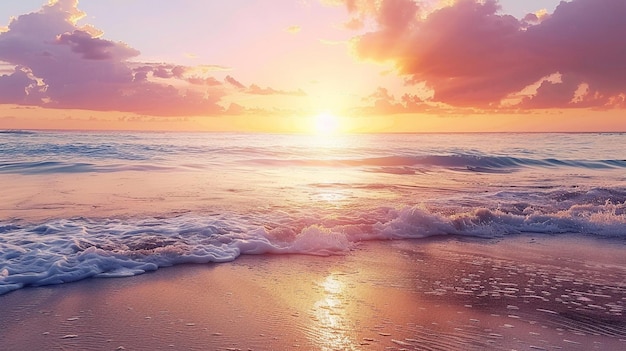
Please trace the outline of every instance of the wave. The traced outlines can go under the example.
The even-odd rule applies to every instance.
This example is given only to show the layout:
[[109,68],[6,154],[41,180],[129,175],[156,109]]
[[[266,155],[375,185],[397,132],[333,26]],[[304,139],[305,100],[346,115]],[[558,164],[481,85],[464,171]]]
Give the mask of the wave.
[[273,166],[306,166],[329,167],[381,167],[376,170],[383,172],[402,174],[413,174],[416,170],[409,167],[443,168],[466,171],[481,172],[511,172],[517,169],[529,167],[538,167],[547,168],[566,167],[592,169],[617,169],[626,168],[626,160],[563,160],[551,158],[547,159],[537,159],[500,156],[480,156],[464,154],[457,155],[396,156],[355,159],[256,159],[248,162],[260,165]]
[[[626,159],[621,158],[621,153],[612,149],[591,153],[584,150],[592,140],[561,140],[559,148],[548,150],[533,149],[535,143],[527,146],[528,138],[517,139],[516,146],[485,151],[485,141],[465,147],[455,145],[453,135],[440,140],[435,136],[404,136],[412,142],[399,142],[392,136],[367,136],[351,137],[334,146],[330,145],[325,146],[284,136],[267,136],[200,134],[185,134],[183,138],[178,135],[106,133],[76,133],[66,137],[67,133],[16,131],[0,131],[4,135],[0,140],[0,172],[29,174],[38,169],[45,173],[90,172],[124,170],[118,165],[149,164],[185,168],[189,165],[198,170],[227,165],[262,167],[316,167],[357,168],[362,171],[408,175],[424,172],[443,170],[484,173],[510,173],[529,168],[540,168],[547,170],[561,168],[604,170],[626,169]],[[607,136],[607,145],[621,145],[621,139],[612,142]],[[556,141],[545,137],[536,143]],[[592,144],[600,150],[602,145]]]
[[65,283],[92,277],[120,277],[137,275],[163,267],[184,263],[229,262],[244,254],[294,254],[327,255],[344,254],[363,241],[374,240],[418,239],[436,236],[454,235],[487,238],[499,238],[522,233],[536,233],[550,235],[571,233],[626,240],[626,203],[602,202],[575,203],[563,208],[546,209],[529,205],[506,208],[461,208],[435,209],[422,205],[397,208],[380,207],[365,211],[338,214],[288,214],[284,212],[239,215],[235,213],[209,216],[190,214],[169,218],[111,219],[67,218],[38,223],[0,222],[0,295],[23,287]]
[[6,134],[25,135],[33,135],[38,133],[34,131],[24,130],[0,130],[0,134]]
[[172,167],[151,165],[129,164],[122,164],[100,165],[89,163],[61,162],[59,161],[42,161],[40,162],[18,162],[0,163],[0,173],[6,173],[13,174],[13,173],[29,175],[38,174],[74,173],[102,172],[101,173],[124,171],[164,171],[172,169]]
[[104,160],[108,159],[112,160],[127,161],[143,161],[151,159],[159,159],[153,155],[161,154],[165,154],[165,151],[159,149],[148,145],[139,146],[133,145],[109,145],[87,144],[82,143],[65,145],[60,143],[40,143],[26,144],[22,143],[4,144],[0,144],[0,151],[7,157],[22,159],[50,159],[54,158],[58,160],[79,158],[83,159]]

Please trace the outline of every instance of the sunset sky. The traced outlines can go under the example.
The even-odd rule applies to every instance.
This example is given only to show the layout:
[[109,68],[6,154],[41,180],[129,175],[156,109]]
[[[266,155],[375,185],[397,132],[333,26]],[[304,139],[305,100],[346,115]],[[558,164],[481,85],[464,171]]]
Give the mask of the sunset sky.
[[456,0],[188,0],[168,1],[138,0],[2,0],[0,7],[0,129],[82,129],[310,132],[326,120],[339,132],[572,131],[626,131],[626,1],[622,0]]

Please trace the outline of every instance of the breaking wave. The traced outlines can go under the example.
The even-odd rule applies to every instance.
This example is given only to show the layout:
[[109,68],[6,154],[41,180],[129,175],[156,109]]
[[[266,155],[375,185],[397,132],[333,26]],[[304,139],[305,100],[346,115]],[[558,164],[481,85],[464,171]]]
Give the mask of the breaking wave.
[[0,295],[24,287],[65,283],[92,277],[120,277],[137,275],[163,267],[185,263],[229,262],[244,254],[290,254],[333,255],[345,253],[363,241],[377,240],[417,239],[445,235],[455,235],[485,238],[497,238],[523,233],[539,233],[549,235],[571,233],[626,240],[626,204],[607,201],[575,203],[563,208],[542,209],[531,206],[512,206],[508,208],[442,209],[434,210],[422,205],[397,208],[383,207],[338,216],[329,214],[313,214],[262,213],[242,215],[201,216],[189,214],[170,218],[110,219],[68,218],[36,223],[5,222],[0,224]]

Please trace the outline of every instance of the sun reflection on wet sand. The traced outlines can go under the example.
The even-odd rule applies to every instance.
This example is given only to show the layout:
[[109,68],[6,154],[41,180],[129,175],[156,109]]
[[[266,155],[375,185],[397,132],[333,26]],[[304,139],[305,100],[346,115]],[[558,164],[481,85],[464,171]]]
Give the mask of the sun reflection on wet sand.
[[318,328],[315,329],[316,335],[312,335],[313,341],[320,346],[321,350],[358,350],[357,345],[347,333],[350,329],[345,314],[344,297],[343,295],[344,283],[340,281],[331,273],[320,285],[323,289],[323,297],[319,300],[315,302],[313,309],[313,320],[318,323]]

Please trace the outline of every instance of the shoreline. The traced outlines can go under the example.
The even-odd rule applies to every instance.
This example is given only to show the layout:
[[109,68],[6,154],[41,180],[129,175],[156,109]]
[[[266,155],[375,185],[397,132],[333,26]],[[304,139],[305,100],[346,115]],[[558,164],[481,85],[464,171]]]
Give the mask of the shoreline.
[[0,296],[0,348],[5,350],[60,349],[105,350],[277,350],[293,349],[320,350],[440,349],[453,350],[553,350],[606,350],[626,347],[626,320],[623,315],[626,302],[626,262],[622,244],[581,237],[521,235],[513,238],[487,240],[453,237],[363,243],[346,255],[325,257],[297,255],[246,255],[228,263],[174,266],[130,278],[91,279],[69,284],[22,289]]

